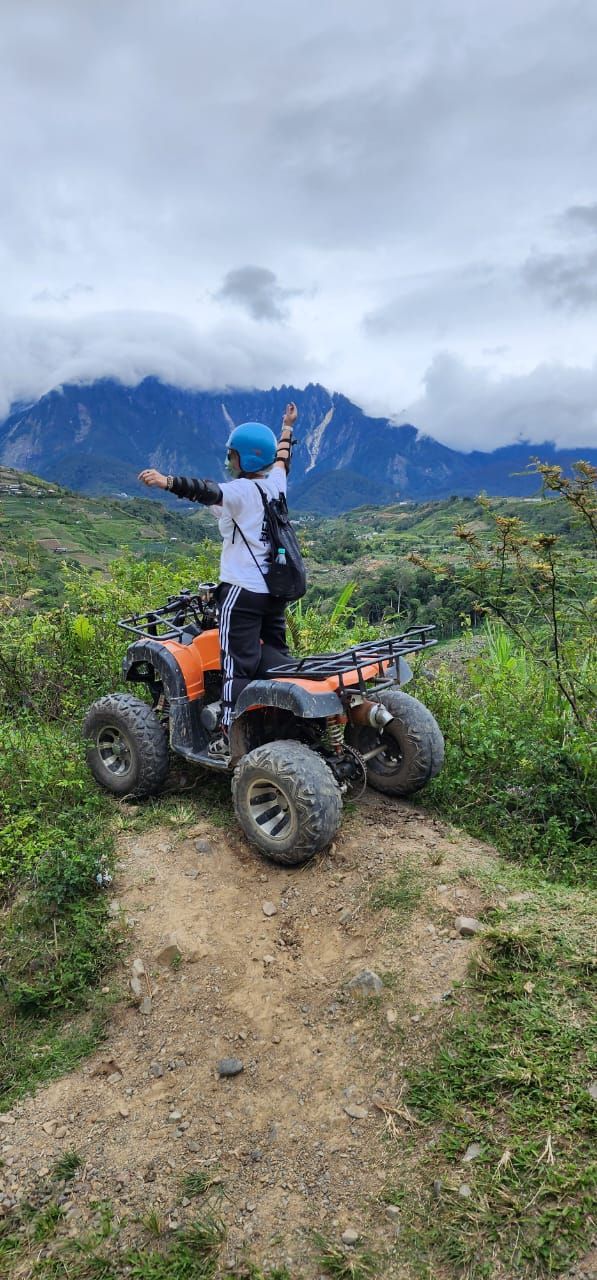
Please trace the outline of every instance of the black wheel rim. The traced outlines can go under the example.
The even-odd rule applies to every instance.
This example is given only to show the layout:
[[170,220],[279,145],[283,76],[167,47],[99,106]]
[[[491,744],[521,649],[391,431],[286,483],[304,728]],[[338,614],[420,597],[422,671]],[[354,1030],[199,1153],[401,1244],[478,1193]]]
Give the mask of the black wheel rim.
[[106,725],[99,732],[96,739],[96,746],[101,761],[107,772],[116,777],[124,777],[131,771],[132,763],[132,753],[130,744],[120,729],[111,725]]
[[366,761],[367,770],[387,774],[395,773],[401,767],[403,758],[398,741],[393,736],[386,732],[376,732],[373,728],[362,729],[359,735],[358,748],[360,754],[365,755],[371,751],[378,750],[379,754]]

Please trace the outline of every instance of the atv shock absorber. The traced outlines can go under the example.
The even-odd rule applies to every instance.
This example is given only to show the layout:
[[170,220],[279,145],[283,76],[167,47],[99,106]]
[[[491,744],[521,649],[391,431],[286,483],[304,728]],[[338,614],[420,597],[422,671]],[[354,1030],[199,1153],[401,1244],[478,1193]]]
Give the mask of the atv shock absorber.
[[326,717],[325,741],[337,755],[342,755],[344,748],[344,733],[347,722],[347,716],[338,715]]

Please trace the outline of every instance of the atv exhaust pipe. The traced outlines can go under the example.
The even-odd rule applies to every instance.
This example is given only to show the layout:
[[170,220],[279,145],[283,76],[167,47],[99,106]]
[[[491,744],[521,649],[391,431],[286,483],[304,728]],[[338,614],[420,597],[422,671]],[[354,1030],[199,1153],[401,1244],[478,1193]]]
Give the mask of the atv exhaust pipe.
[[378,730],[383,730],[394,718],[387,708],[380,703],[363,699],[350,707],[349,716],[351,723],[358,726],[368,726]]

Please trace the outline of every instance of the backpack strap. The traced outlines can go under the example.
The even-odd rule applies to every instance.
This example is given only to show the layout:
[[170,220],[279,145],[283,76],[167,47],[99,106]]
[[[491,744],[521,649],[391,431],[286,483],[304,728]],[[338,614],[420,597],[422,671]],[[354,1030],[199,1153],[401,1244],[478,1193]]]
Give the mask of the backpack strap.
[[233,520],[234,529],[238,531],[262,577],[269,593],[269,589],[266,577],[248,541],[245,536],[241,527]]

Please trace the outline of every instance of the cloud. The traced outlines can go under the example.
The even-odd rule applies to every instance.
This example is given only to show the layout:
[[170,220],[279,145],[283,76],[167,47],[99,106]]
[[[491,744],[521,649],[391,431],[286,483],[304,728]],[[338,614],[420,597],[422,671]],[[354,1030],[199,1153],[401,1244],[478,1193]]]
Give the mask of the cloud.
[[286,331],[255,333],[256,326],[242,321],[222,323],[204,331],[177,316],[158,313],[125,311],[92,315],[75,320],[33,320],[0,315],[0,419],[8,414],[12,403],[33,400],[62,383],[86,383],[102,377],[113,377],[133,386],[147,376],[155,376],[172,385],[194,389],[267,386],[292,380],[299,383],[307,380],[307,367],[300,339]]
[[282,288],[278,283],[275,273],[263,267],[248,265],[231,270],[226,274],[222,286],[215,295],[218,300],[235,302],[256,320],[284,321],[288,315],[287,301],[301,291]]
[[570,206],[562,216],[561,223],[564,229],[571,230],[577,232],[593,234],[597,232],[597,203],[583,204]]
[[580,253],[576,251],[545,254],[537,253],[528,258],[522,269],[523,278],[529,288],[543,295],[552,307],[556,308],[583,309],[590,308],[597,304],[597,249],[588,252]]
[[577,368],[553,364],[539,366],[525,374],[496,378],[485,368],[472,368],[445,352],[435,358],[424,379],[424,395],[406,409],[404,419],[415,423],[421,432],[460,450],[491,450],[518,440],[539,444],[551,440],[557,447],[575,446],[597,448],[597,361],[589,368]]
[[63,290],[53,290],[46,288],[33,294],[30,301],[37,303],[55,303],[59,304],[68,302],[82,295],[90,294],[94,292],[93,286],[78,282]]
[[29,0],[3,5],[0,53],[0,309],[5,313],[0,354],[0,400],[36,395],[58,377],[152,374],[209,384],[320,380],[385,415],[416,399],[433,359],[447,349],[470,369],[489,360],[493,382],[555,364],[592,364],[595,267],[591,240],[597,218],[594,158],[596,6],[593,0],[574,0],[574,16],[551,0],[506,0],[490,8],[464,0],[329,0],[302,6],[263,0],[200,1],[103,0],[101,6],[70,0]]

